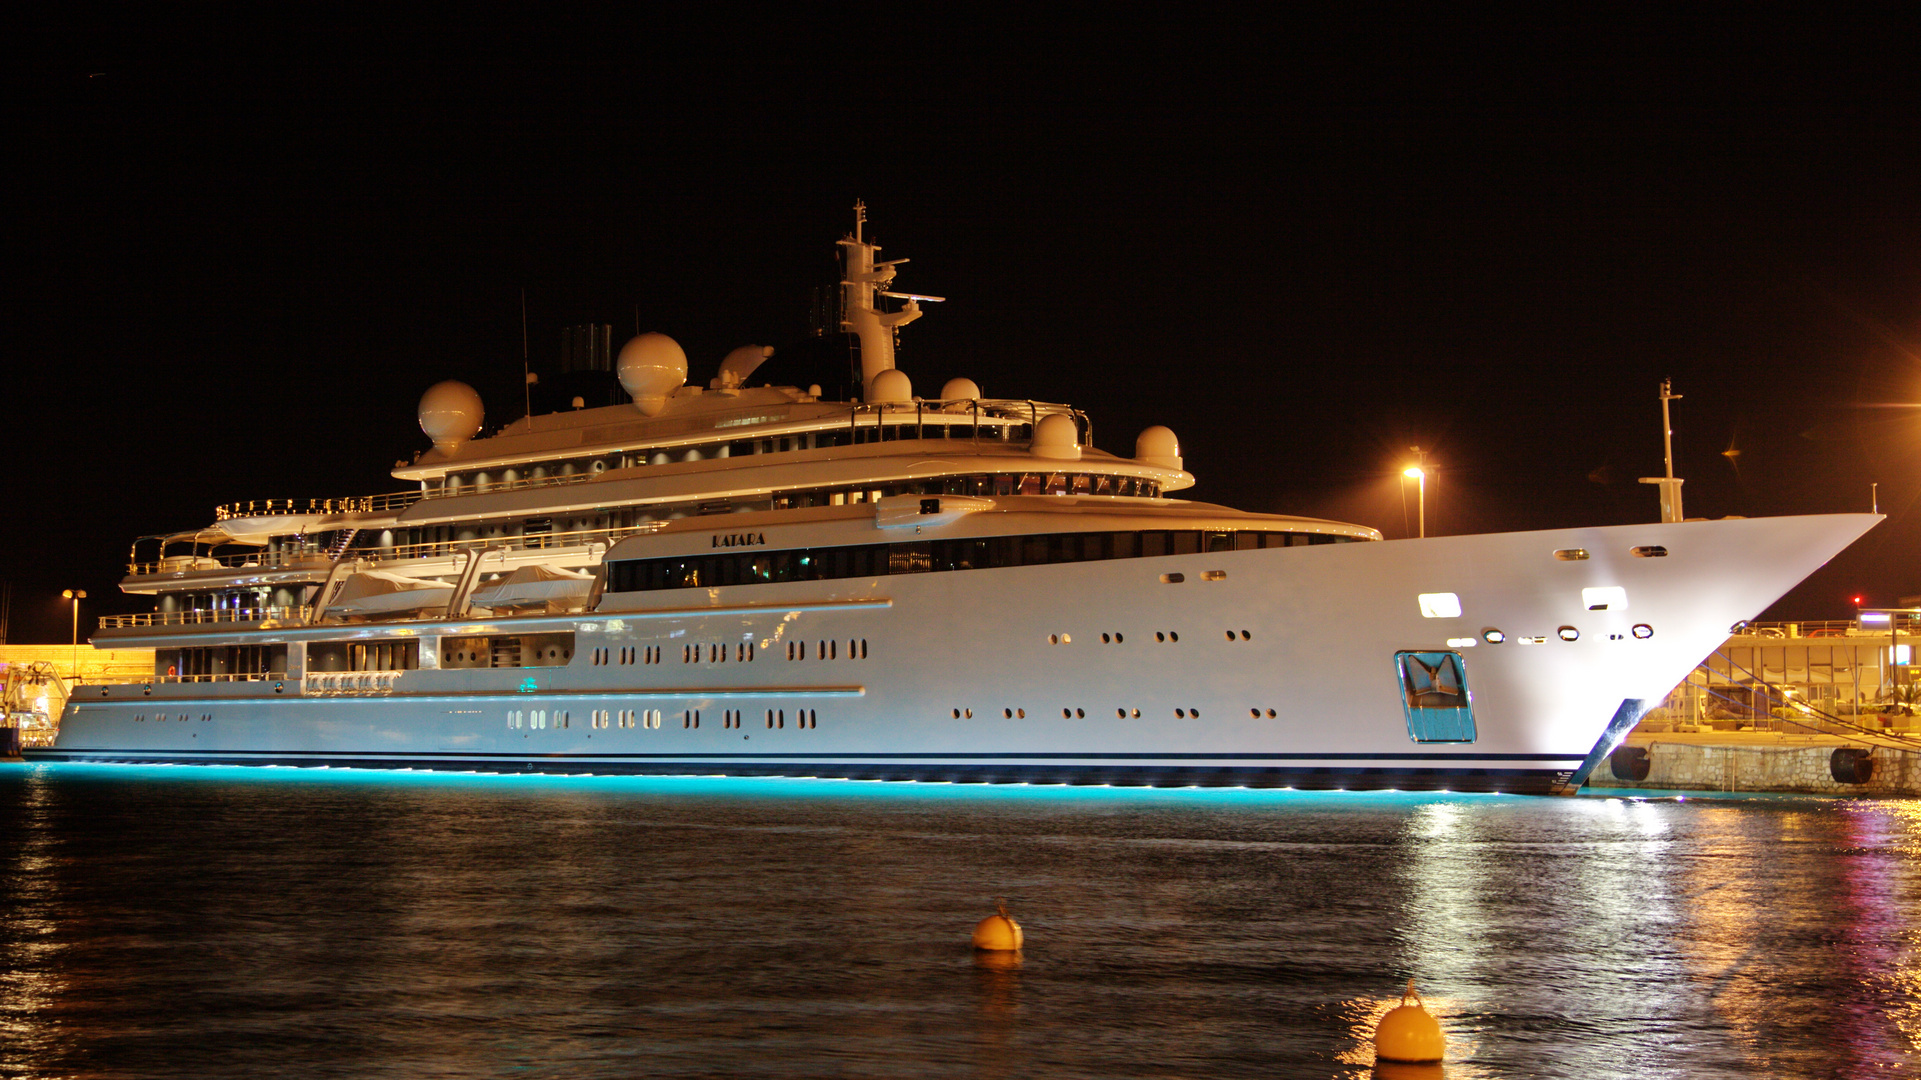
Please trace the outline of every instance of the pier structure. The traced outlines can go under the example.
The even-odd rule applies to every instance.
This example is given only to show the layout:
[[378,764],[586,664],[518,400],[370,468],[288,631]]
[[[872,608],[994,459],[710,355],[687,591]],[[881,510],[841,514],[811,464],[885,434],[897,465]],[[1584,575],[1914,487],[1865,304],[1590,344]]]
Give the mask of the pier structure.
[[1590,790],[1612,789],[1879,796],[1921,796],[1921,670],[1915,663],[1915,646],[1921,643],[1921,609],[1863,609],[1856,621],[1751,624],[1732,636],[1647,715],[1618,750],[1589,779]]

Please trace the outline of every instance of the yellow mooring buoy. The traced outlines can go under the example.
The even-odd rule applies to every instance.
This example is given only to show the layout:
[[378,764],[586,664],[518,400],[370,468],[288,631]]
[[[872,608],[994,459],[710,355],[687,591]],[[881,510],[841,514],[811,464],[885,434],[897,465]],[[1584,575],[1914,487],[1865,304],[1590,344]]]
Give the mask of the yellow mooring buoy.
[[1004,901],[996,899],[997,914],[988,916],[979,922],[973,931],[972,940],[973,947],[978,950],[999,952],[1006,951],[1018,951],[1022,948],[1024,937],[1021,927],[1006,913]]
[[1425,1008],[1410,978],[1400,1005],[1390,1010],[1378,1024],[1375,1037],[1377,1060],[1404,1063],[1421,1063],[1440,1062],[1444,1056],[1445,1040],[1438,1022]]

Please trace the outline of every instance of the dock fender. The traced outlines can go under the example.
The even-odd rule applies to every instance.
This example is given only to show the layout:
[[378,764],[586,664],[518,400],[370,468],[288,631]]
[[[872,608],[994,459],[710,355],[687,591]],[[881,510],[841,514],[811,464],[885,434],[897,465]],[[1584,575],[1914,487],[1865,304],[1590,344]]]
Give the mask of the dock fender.
[[1637,783],[1645,781],[1651,773],[1651,757],[1649,748],[1623,745],[1612,751],[1608,757],[1610,771],[1614,779]]
[[1856,747],[1842,747],[1834,750],[1830,756],[1830,773],[1835,782],[1842,784],[1865,784],[1873,779],[1874,761],[1870,750]]
[[1603,733],[1577,769],[1565,782],[1565,789],[1571,793],[1583,786],[1596,767],[1615,750],[1650,708],[1645,699],[1624,699]]

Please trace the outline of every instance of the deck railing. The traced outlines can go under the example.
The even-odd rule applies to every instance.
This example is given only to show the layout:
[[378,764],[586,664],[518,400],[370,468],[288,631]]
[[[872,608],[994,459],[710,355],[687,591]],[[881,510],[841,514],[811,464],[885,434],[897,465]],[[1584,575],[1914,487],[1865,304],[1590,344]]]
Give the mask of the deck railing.
[[176,626],[223,623],[251,623],[271,620],[283,622],[305,622],[311,611],[311,606],[284,606],[286,607],[202,609],[151,612],[125,615],[108,615],[100,617],[99,626],[103,629],[116,629],[146,626]]
[[420,489],[366,496],[324,499],[286,500],[252,500],[216,506],[216,521],[259,516],[294,516],[366,513],[403,509],[424,498],[424,493]]
[[1788,622],[1756,622],[1748,624],[1742,633],[1747,636],[1788,639],[1835,637],[1888,637],[1892,632],[1904,635],[1921,634],[1921,614],[1900,613],[1890,616],[1894,622],[1866,623],[1856,620],[1812,620]]
[[392,694],[395,681],[404,673],[398,670],[378,671],[309,672],[304,676],[302,694],[330,696],[335,695],[369,695]]
[[[630,526],[428,542],[377,548],[350,548],[344,556],[378,562],[445,556],[492,547],[515,551],[582,547],[598,542],[612,543],[625,537],[661,528],[664,522],[649,522]],[[128,574],[138,576],[183,570],[246,569],[278,570],[303,568],[325,570],[334,561],[322,552],[311,550],[271,552],[263,551],[216,557],[199,557],[191,567],[165,561],[127,564]]]

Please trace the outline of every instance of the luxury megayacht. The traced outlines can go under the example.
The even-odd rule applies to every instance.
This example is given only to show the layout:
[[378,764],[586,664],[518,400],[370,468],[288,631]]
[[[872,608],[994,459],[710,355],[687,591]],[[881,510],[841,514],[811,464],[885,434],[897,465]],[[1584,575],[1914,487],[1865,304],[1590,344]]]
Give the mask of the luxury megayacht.
[[29,759],[615,773],[752,774],[966,781],[1563,791],[1576,788],[1630,725],[1725,637],[1878,521],[1872,514],[1685,522],[1391,541],[1366,526],[1240,511],[1169,497],[1194,483],[1168,428],[1141,431],[1129,458],[1094,449],[1086,416],[1067,405],[986,396],[965,378],[922,398],[894,362],[896,335],[937,298],[891,291],[899,260],[881,261],[857,207],[855,232],[840,241],[839,370],[805,386],[769,385],[774,349],[743,345],[705,386],[689,384],[685,352],[662,333],[634,337],[606,365],[631,401],[524,417],[483,438],[481,400],[460,382],[427,389],[418,416],[432,447],[392,473],[412,488],[386,496],[222,506],[207,528],[138,540],[124,590],[157,598],[154,612],[104,620],[96,645],[155,649],[150,679],[75,688],[53,747],[26,750]]

